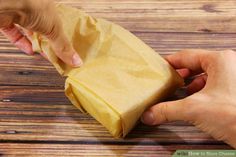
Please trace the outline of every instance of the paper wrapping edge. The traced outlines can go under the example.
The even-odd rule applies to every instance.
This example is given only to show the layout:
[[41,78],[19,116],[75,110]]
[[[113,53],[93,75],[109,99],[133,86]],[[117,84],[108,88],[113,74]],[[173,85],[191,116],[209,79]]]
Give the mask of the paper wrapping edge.
[[[149,107],[163,100],[176,91],[176,89],[184,85],[184,81],[180,78],[176,79],[176,73],[174,69],[170,66],[170,75],[172,75],[169,79],[164,82],[162,88],[166,90],[164,93],[162,89],[158,89],[158,91],[148,98],[146,102],[144,100],[143,105],[136,106],[136,108],[130,108],[125,114],[121,115],[114,109],[104,100],[98,96],[89,89],[80,84],[78,80],[74,80],[69,77],[66,79],[65,88],[65,92],[67,97],[69,98],[73,105],[77,107],[81,112],[88,113],[91,115],[100,123],[116,138],[124,138],[135,126],[139,121],[139,119],[143,112]],[[91,100],[86,99],[87,103],[83,103],[88,96],[91,99],[95,99],[96,103],[90,103]],[[131,118],[129,117],[134,117],[131,119],[135,119],[135,121],[129,121],[132,123],[125,123],[127,118]],[[113,126],[114,128],[121,128],[118,130],[114,130]],[[149,102],[147,102],[148,100],[153,100]],[[91,114],[96,112],[98,114]],[[85,106],[82,104],[87,104]],[[104,116],[105,115],[105,120],[104,121]]]
[[[132,108],[123,115],[118,115],[120,114],[114,110],[110,105],[103,100],[97,96],[87,88],[82,85],[77,81],[72,79],[69,76],[66,80],[65,87],[65,93],[72,103],[75,106],[81,111],[85,113],[92,113],[96,112],[99,114],[94,114],[92,115],[95,119],[106,127],[112,135],[116,138],[125,137],[137,123],[139,118],[144,111],[148,107],[153,106],[155,101],[155,103],[161,102],[160,101],[160,98],[164,99],[170,94],[171,94],[179,87],[183,86],[183,81],[173,68],[168,64],[164,61],[168,67],[170,78],[164,83],[162,88],[165,89],[164,91],[160,89],[146,100],[152,100],[152,102],[144,102],[145,106],[140,105],[136,108]],[[38,52],[42,52],[43,51],[51,48],[47,43],[46,39],[37,34],[34,34],[33,37],[36,40],[33,40],[33,49]],[[61,75],[67,76],[68,73],[65,73],[65,68],[60,66],[63,65],[62,61],[55,56],[55,54],[47,54],[50,60]],[[136,121],[131,122],[130,124],[127,124],[125,119],[130,117],[128,116],[132,115],[135,117]],[[97,104],[92,104],[91,101],[83,97],[85,93],[89,97],[94,100]],[[85,102],[90,105],[83,106],[81,102]],[[115,126],[121,129],[114,131],[113,127]],[[104,121],[102,116],[106,116],[108,120]],[[101,106],[98,111],[96,105],[98,104]],[[141,40],[132,34],[130,34],[138,40]],[[89,17],[86,13],[80,12],[82,14]],[[73,8],[76,13],[78,10]],[[109,24],[113,24],[111,23],[104,20],[106,22]],[[59,5],[56,7],[60,7],[64,5]],[[122,30],[123,28],[119,26],[114,24],[114,25],[120,27]],[[158,102],[154,99],[159,100]],[[162,93],[157,92],[162,91]],[[74,86],[76,83],[76,87]],[[113,118],[108,117],[114,117]],[[98,19],[101,20],[103,19]]]

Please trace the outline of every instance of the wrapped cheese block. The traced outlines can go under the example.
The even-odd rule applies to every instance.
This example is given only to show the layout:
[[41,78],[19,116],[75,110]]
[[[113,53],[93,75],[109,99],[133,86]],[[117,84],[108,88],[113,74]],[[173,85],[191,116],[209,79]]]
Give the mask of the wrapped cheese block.
[[58,72],[67,77],[65,85],[65,92],[67,96],[74,105],[83,112],[88,113],[108,129],[111,134],[116,138],[125,137],[136,124],[143,112],[152,105],[159,102],[175,91],[179,87],[183,85],[183,80],[160,55],[131,33],[118,25],[102,19],[96,19],[77,9],[58,4],[57,8],[59,15],[62,21],[64,30],[67,36],[74,48],[82,58],[84,64],[79,68],[74,68],[70,67],[57,58],[46,38],[38,34],[34,34],[33,41],[34,50],[38,52],[44,52],[58,71]]

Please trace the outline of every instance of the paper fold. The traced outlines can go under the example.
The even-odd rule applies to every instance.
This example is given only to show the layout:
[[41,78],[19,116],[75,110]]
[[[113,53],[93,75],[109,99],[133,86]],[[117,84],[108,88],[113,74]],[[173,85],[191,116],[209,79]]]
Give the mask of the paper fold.
[[58,5],[58,12],[63,24],[64,30],[69,40],[72,44],[74,48],[82,58],[84,65],[80,68],[74,68],[70,67],[57,58],[50,46],[47,39],[38,34],[34,34],[33,45],[35,51],[44,52],[60,74],[67,76],[65,88],[65,92],[70,101],[83,112],[87,112],[107,128],[114,137],[124,137],[136,124],[141,115],[147,107],[159,102],[172,93],[179,87],[183,85],[183,80],[169,64],[152,49],[131,33],[123,28],[106,20],[93,18],[80,10],[62,5]]

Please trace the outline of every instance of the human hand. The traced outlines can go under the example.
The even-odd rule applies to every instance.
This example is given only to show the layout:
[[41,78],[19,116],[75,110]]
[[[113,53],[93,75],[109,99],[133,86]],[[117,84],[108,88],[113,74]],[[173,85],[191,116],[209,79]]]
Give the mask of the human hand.
[[166,59],[180,74],[184,78],[195,76],[195,79],[187,87],[188,92],[193,95],[181,100],[160,103],[152,107],[145,112],[141,118],[142,122],[148,125],[159,125],[168,122],[180,120],[189,122],[199,128],[203,131],[209,134],[216,139],[223,141],[236,148],[236,52],[229,50],[227,51],[215,52],[203,50],[183,50],[185,51],[168,56]]
[[[49,40],[57,56],[66,63],[71,66],[81,66],[82,62],[79,56],[72,47],[72,46],[67,39],[63,31],[61,22],[59,18],[56,13],[53,1],[51,0],[0,0],[0,17],[1,21],[0,26],[0,31],[14,44],[23,51],[28,54],[33,54],[32,45],[30,41],[30,36],[34,33],[32,32],[37,32],[47,37]],[[19,28],[19,26],[23,27],[23,30]]]

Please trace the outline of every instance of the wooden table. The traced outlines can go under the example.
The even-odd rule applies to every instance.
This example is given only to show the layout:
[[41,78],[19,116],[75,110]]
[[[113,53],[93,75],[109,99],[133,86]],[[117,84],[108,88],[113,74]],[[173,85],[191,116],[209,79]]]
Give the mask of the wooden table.
[[[101,156],[168,156],[178,149],[232,149],[223,143],[216,141],[204,133],[192,126],[182,122],[169,123],[158,127],[148,127],[140,124],[132,131],[126,139],[117,140],[112,138],[105,128],[88,115],[84,115],[73,106],[71,104],[64,95],[63,91],[64,79],[60,77],[52,66],[39,55],[31,56],[27,56],[13,46],[2,36],[0,36],[0,135],[0,154],[4,155],[21,156]],[[236,0],[119,0],[61,0],[61,2],[70,5],[83,9],[92,15],[108,19],[117,23],[130,30],[157,51],[163,55],[171,54],[182,49],[191,48],[200,48],[216,50],[232,49],[236,49]]]

